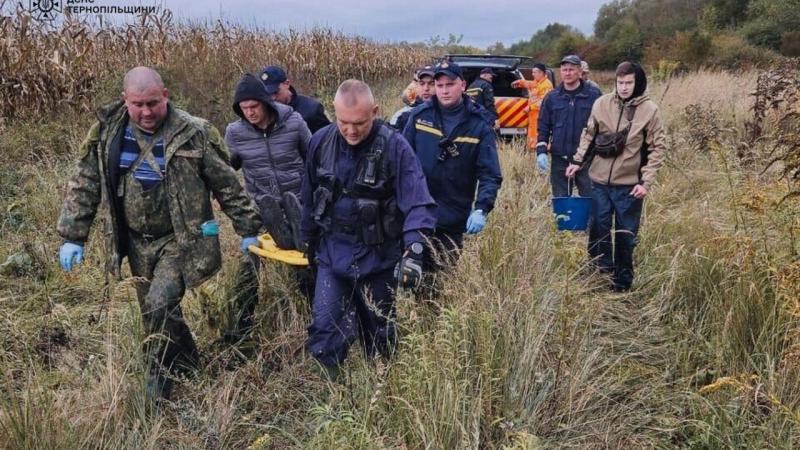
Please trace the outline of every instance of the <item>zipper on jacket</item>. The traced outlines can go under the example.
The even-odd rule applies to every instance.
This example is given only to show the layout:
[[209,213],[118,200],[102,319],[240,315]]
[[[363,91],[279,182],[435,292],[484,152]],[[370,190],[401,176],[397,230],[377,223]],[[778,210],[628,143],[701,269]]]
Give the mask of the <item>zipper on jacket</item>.
[[[611,185],[611,176],[614,171],[614,164],[617,160],[622,154],[615,156],[613,161],[611,161],[611,167],[608,168],[608,179],[606,182],[607,186]],[[617,129],[614,133],[619,133],[619,127],[622,123],[622,115],[625,111],[625,102],[619,106],[619,116],[617,119]],[[625,153],[625,149],[624,144],[627,143],[627,138],[623,144],[622,153]]]
[[279,180],[274,161],[273,156],[271,153],[267,131],[266,130],[262,133],[264,138],[268,157],[270,162],[271,170],[273,174],[274,178],[275,187],[280,198],[283,193],[281,189]]
[[[607,185],[610,185],[613,172],[614,165],[617,159],[621,155],[617,155],[613,160],[610,167],[607,181]],[[620,108],[620,113],[618,119],[618,121],[615,132],[619,132],[620,124],[621,126],[621,120],[624,112],[625,106],[623,102]],[[623,154],[624,152],[624,146],[623,148]]]

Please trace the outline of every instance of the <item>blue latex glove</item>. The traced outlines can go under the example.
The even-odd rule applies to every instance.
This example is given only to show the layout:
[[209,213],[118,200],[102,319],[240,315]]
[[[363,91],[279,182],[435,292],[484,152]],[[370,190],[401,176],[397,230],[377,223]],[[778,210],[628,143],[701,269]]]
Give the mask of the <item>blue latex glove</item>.
[[73,269],[73,263],[76,265],[81,263],[83,261],[84,247],[80,245],[68,242],[65,242],[61,247],[59,251],[59,261],[64,271],[69,272]]
[[241,242],[240,249],[244,255],[248,255],[249,253],[248,246],[252,245],[260,247],[260,243],[256,236],[250,236],[246,237],[243,237]]
[[466,230],[468,234],[474,234],[478,233],[483,230],[486,224],[486,217],[482,210],[474,210],[468,218],[467,223],[467,228]]
[[546,153],[541,153],[537,155],[537,165],[540,171],[545,172],[549,171],[549,161],[548,157]]
[[211,237],[219,235],[219,224],[217,220],[212,219],[205,222],[200,226],[203,237]]

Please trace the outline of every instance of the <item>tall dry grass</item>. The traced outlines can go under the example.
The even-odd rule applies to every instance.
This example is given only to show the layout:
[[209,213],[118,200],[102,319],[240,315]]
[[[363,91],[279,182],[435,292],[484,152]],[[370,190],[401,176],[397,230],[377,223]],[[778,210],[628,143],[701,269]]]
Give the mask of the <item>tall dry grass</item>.
[[136,65],[147,65],[159,68],[180,104],[219,125],[224,118],[230,116],[231,92],[241,73],[257,70],[268,64],[281,64],[298,87],[313,95],[325,95],[346,78],[357,78],[372,82],[409,75],[415,66],[431,57],[427,49],[381,44],[327,28],[316,28],[308,32],[264,32],[219,22],[210,27],[176,23],[167,9],[161,15],[143,14],[135,25],[97,27],[68,15],[56,28],[35,20],[20,6],[0,23],[0,116],[34,118],[70,110],[88,111],[120,90],[119,79],[126,70]]
[[[227,256],[223,272],[184,298],[184,312],[205,356],[205,366],[194,379],[181,381],[175,399],[153,414],[145,404],[139,348],[143,339],[132,288],[127,282],[105,285],[97,230],[89,242],[86,261],[75,274],[63,274],[54,258],[60,242],[52,231],[61,199],[61,190],[89,118],[75,113],[60,121],[30,121],[26,110],[4,126],[0,146],[6,164],[0,167],[0,261],[17,256],[0,277],[0,446],[8,448],[179,448],[528,449],[551,448],[793,448],[800,444],[797,331],[798,266],[797,259],[798,204],[778,201],[792,188],[777,170],[761,171],[771,146],[778,142],[780,130],[769,124],[747,160],[737,156],[757,74],[698,72],[653,84],[650,95],[661,103],[670,131],[670,155],[646,204],[637,256],[636,290],[624,295],[607,293],[603,279],[584,270],[586,237],[556,232],[550,212],[547,183],[517,141],[502,144],[501,155],[505,182],[486,231],[467,240],[463,258],[435,303],[400,296],[398,325],[403,333],[395,360],[369,362],[354,351],[345,366],[342,383],[326,383],[303,348],[308,311],[284,269],[270,264],[263,273],[255,355],[247,359],[217,341],[236,270],[237,240],[225,221],[222,242]],[[407,80],[393,78],[374,85],[385,114],[400,106],[397,95]],[[189,78],[173,77],[176,98],[202,102],[187,85]],[[98,79],[96,86],[116,83],[122,66]],[[167,61],[162,69],[167,75],[185,70]],[[333,78],[315,87],[320,93],[340,80]]]

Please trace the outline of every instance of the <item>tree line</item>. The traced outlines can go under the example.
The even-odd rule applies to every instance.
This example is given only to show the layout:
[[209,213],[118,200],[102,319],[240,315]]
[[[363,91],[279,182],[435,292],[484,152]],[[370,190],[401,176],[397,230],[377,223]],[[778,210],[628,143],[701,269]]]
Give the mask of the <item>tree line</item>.
[[594,24],[593,35],[588,36],[569,24],[552,23],[537,31],[528,40],[521,40],[507,47],[499,42],[489,47],[486,51],[493,54],[514,54],[530,56],[549,64],[556,64],[562,54],[575,53],[588,61],[595,68],[613,68],[620,60],[631,59],[653,66],[675,69],[713,66],[731,68],[764,65],[781,56],[800,57],[800,12],[800,0],[614,0],[601,6]]

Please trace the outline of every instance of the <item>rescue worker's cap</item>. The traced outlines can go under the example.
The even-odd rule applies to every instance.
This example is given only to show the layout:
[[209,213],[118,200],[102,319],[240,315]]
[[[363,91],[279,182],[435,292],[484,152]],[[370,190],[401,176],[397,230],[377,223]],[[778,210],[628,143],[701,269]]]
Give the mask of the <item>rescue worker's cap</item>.
[[581,65],[581,59],[576,55],[568,55],[564,57],[563,57],[561,61],[560,60],[560,65],[567,64],[572,64],[580,67]]
[[434,74],[434,78],[437,78],[441,75],[445,75],[452,79],[458,78],[463,80],[463,73],[462,69],[458,64],[450,62],[444,61],[436,66]]
[[588,73],[590,72],[590,68],[588,63],[585,61],[581,61],[581,65],[582,71]]
[[495,72],[490,68],[483,68],[480,72],[481,75],[486,74],[488,74],[492,76],[496,76]]
[[547,68],[545,64],[541,63],[535,63],[534,65],[533,63],[533,68],[538,69],[542,72],[546,73],[547,72]]
[[425,65],[427,66],[420,67],[417,71],[415,75],[417,80],[424,76],[428,76],[432,78],[435,76],[435,71],[434,67],[430,65]]
[[279,85],[288,79],[284,70],[278,66],[267,66],[261,71],[260,78],[265,87],[266,91],[271,95],[277,93],[279,89]]

